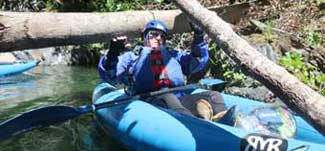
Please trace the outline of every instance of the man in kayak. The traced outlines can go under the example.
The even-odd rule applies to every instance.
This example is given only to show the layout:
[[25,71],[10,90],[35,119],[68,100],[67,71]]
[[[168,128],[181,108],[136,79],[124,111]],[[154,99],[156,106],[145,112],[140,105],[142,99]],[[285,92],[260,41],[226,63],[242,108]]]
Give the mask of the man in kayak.
[[[189,75],[200,71],[206,64],[209,59],[207,42],[204,39],[204,35],[203,31],[193,24],[194,37],[190,52],[188,51],[176,50],[166,47],[166,41],[168,30],[164,23],[158,20],[152,20],[144,28],[142,37],[144,41],[144,46],[136,46],[132,51],[131,49],[126,36],[118,36],[112,39],[109,50],[106,55],[103,55],[100,60],[98,67],[101,79],[114,85],[120,83],[124,84],[126,88],[125,90],[127,94],[131,95],[153,91],[165,88],[175,87],[185,85],[184,75]],[[192,116],[194,115],[207,120],[212,120],[219,117],[225,112],[225,108],[223,99],[219,93],[215,91],[210,91],[191,95],[186,95],[178,93],[174,94],[166,94],[149,98],[146,98],[146,101],[152,104],[167,108]]]

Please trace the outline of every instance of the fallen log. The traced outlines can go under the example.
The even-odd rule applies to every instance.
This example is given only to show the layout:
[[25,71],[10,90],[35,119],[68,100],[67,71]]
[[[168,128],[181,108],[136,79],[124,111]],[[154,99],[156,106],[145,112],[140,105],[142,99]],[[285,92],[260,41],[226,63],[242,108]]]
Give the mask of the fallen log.
[[305,119],[309,122],[324,135],[325,133],[325,98],[321,95],[300,81],[294,76],[289,73],[285,69],[269,60],[260,53],[247,42],[236,34],[232,29],[227,22],[223,21],[216,13],[212,12],[205,8],[198,2],[195,0],[172,0],[184,13],[187,17],[198,25],[207,32],[210,37],[220,46],[224,48],[223,49],[243,70],[245,72],[255,79],[259,81],[263,84],[275,94],[281,98],[287,106],[296,111]]
[[[169,10],[167,11],[132,11],[108,13],[29,13],[7,12],[0,12],[0,52],[6,52],[16,50],[56,46],[82,44],[100,42],[107,42],[114,36],[123,33],[131,37],[139,37],[140,33],[147,22],[153,19],[159,19],[165,22],[172,33],[178,33],[189,32],[190,28],[187,21],[183,16],[180,10]],[[219,13],[226,20],[234,24],[244,17],[245,12],[249,9],[250,5],[249,2],[217,8],[210,9]]]

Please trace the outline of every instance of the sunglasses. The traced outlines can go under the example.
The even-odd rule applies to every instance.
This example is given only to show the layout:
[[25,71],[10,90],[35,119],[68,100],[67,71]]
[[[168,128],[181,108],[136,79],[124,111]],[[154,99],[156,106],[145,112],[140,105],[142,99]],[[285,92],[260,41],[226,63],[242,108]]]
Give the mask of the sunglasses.
[[160,31],[149,31],[147,34],[148,38],[151,39],[156,38],[160,38],[164,40],[166,39],[166,37],[164,33]]

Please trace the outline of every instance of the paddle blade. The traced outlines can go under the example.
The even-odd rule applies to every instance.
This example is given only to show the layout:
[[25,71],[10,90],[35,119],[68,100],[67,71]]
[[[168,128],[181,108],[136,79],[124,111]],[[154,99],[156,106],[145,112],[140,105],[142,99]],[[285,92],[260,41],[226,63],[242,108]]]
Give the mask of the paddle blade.
[[51,125],[58,124],[77,117],[84,113],[83,111],[78,108],[75,108],[67,106],[47,106],[49,107],[45,107],[26,112],[13,118],[7,120],[1,123],[0,124],[0,140],[6,139],[12,136],[24,133],[29,131],[35,128],[45,127]]

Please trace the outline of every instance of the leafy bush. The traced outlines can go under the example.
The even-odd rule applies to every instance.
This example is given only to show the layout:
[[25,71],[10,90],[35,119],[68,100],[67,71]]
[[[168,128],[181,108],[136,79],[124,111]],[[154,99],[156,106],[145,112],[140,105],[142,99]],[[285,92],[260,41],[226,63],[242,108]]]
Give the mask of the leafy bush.
[[46,2],[46,10],[49,11],[68,12],[101,12],[106,11],[105,4],[106,4],[106,0],[91,0],[93,1],[85,0],[76,0],[70,1],[60,0],[62,3],[59,2],[59,0],[54,1],[55,0],[42,0]]
[[324,43],[325,39],[325,37],[319,32],[313,31],[315,30],[308,29],[304,32],[306,32],[306,36],[305,41],[306,41],[308,45],[315,47],[319,47],[320,46]]
[[10,11],[23,12],[27,12],[31,11],[36,12],[44,10],[45,6],[45,2],[40,0],[0,0],[0,9],[3,11]]
[[111,12],[115,11],[136,10],[142,10],[147,8],[142,5],[164,5],[164,0],[108,0],[2,0],[0,2],[1,10],[8,11],[31,11],[36,12],[43,11],[66,12]]
[[[247,77],[241,72],[240,68],[236,67],[234,62],[219,48],[217,46],[215,43],[211,42],[209,48],[210,58],[208,63],[208,67],[211,69],[211,73],[212,73],[214,77],[221,78],[227,81],[231,81],[233,83],[231,84],[243,85]],[[213,70],[213,69],[217,69],[218,70]]]
[[321,72],[318,68],[308,63],[305,63],[301,54],[296,52],[287,52],[285,55],[280,58],[280,62],[278,62],[290,72],[296,76],[303,82],[319,92],[323,95],[325,96],[325,74]]
[[164,0],[112,0],[91,0],[93,1],[87,0],[80,0],[68,1],[61,4],[55,1],[51,0],[43,0],[47,2],[46,5],[48,10],[64,12],[90,12],[94,11],[99,12],[113,12],[117,11],[134,10],[144,9],[143,5],[150,5],[148,4],[155,5],[162,5],[164,2]]
[[325,0],[316,0],[316,4],[318,5],[325,4]]
[[276,27],[275,26],[275,22],[271,20],[267,21],[266,22],[266,28],[263,32],[264,37],[266,41],[271,42],[274,38],[275,35],[274,34],[272,28]]

